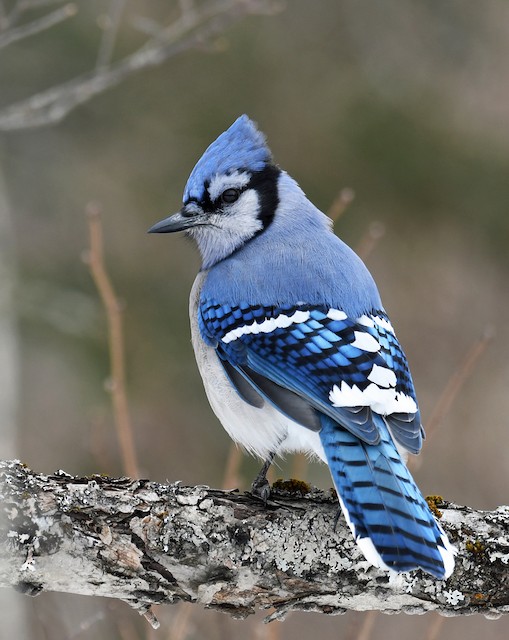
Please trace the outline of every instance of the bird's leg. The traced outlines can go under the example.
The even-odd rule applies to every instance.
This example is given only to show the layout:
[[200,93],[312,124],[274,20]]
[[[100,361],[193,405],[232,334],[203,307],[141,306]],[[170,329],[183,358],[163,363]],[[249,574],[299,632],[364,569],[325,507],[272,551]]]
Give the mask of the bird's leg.
[[337,512],[334,521],[333,527],[333,531],[336,532],[337,526],[340,518],[342,514],[342,509],[338,507]]
[[251,493],[256,496],[262,499],[266,504],[271,492],[270,485],[266,477],[269,468],[277,452],[274,451],[270,452],[261,469],[251,485]]

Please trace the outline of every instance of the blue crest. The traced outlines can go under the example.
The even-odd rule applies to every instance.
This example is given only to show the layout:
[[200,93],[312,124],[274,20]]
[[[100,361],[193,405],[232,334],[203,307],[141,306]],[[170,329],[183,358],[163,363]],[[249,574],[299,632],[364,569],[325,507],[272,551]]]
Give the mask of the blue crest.
[[217,175],[227,174],[236,170],[246,169],[252,171],[262,170],[267,162],[271,161],[271,153],[266,144],[265,136],[258,130],[254,122],[246,115],[242,115],[208,147],[192,171],[185,188],[184,195],[184,203],[191,199],[201,200],[204,194],[204,183]]

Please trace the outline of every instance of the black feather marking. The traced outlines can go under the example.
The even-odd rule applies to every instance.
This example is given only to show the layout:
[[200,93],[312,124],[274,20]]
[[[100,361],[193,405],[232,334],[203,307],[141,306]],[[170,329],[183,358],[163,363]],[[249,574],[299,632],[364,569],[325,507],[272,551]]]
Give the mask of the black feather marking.
[[257,233],[260,233],[268,227],[272,221],[279,203],[278,186],[278,179],[281,171],[276,165],[268,164],[260,171],[253,173],[250,181],[246,188],[252,188],[256,190],[259,196],[260,202],[260,210],[257,218],[262,222],[263,228]]

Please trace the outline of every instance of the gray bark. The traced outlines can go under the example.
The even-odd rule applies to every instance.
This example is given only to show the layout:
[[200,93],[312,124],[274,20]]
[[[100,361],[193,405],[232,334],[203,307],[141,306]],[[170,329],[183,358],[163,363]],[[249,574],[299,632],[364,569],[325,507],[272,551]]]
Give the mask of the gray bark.
[[143,480],[97,476],[85,478],[73,477],[61,472],[51,475],[37,474],[16,461],[0,463],[0,490],[2,509],[0,540],[0,586],[11,586],[31,595],[47,590],[120,598],[145,614],[152,603],[195,602],[242,618],[260,608],[276,608],[268,619],[280,618],[293,609],[336,614],[351,610],[376,610],[386,613],[421,613],[434,610],[446,615],[481,613],[491,619],[509,611],[509,507],[501,507],[489,513],[451,504],[439,505],[443,526],[458,549],[456,570],[448,581],[437,581],[419,572],[391,576],[368,565],[358,550],[342,517],[333,531],[338,507],[334,493],[311,489],[303,494],[295,483],[274,490],[267,507],[249,494],[172,484],[163,485]]

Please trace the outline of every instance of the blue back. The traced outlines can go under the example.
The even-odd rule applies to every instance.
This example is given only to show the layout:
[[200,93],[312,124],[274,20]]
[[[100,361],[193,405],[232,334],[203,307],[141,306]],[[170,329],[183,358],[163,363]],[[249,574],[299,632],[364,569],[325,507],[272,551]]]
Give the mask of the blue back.
[[273,222],[267,230],[251,240],[230,256],[218,263],[210,270],[202,292],[202,298],[213,298],[232,305],[241,302],[266,305],[287,306],[300,303],[331,307],[344,310],[352,319],[375,309],[383,309],[380,297],[372,276],[358,256],[332,232],[330,219],[317,209],[307,198],[295,181],[283,172],[278,180],[280,203]]

